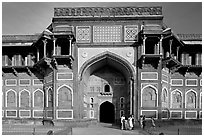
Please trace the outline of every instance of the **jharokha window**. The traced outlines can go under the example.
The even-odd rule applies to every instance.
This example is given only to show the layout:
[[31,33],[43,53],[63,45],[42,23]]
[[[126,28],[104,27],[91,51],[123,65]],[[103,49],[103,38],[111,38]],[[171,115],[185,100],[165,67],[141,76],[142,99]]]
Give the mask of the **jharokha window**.
[[180,92],[178,91],[174,91],[172,94],[172,108],[182,108],[182,96]]
[[191,91],[187,93],[186,96],[186,108],[196,108],[196,93],[192,91]]
[[142,94],[142,107],[156,107],[157,101],[157,97],[156,90],[154,88],[150,87],[147,87],[143,89]]

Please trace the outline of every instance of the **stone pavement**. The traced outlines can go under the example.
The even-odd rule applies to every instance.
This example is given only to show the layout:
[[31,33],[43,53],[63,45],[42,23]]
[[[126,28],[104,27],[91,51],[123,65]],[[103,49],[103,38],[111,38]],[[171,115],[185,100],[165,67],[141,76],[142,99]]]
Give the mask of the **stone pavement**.
[[90,125],[87,127],[75,127],[71,129],[67,127],[63,126],[59,126],[49,127],[38,125],[39,126],[29,125],[15,125],[3,124],[2,127],[2,135],[32,135],[33,133],[36,135],[46,135],[49,130],[50,130],[54,131],[54,135],[141,135],[143,134],[139,129],[130,131],[128,130],[122,130],[117,126],[112,126],[111,124],[103,123],[100,123],[96,124]]
[[97,125],[92,125],[88,127],[84,128],[73,128],[72,131],[72,135],[140,135],[143,133],[141,133],[137,130],[131,130],[133,131],[127,130],[122,130],[117,127],[115,127],[109,124],[103,124],[105,123]]

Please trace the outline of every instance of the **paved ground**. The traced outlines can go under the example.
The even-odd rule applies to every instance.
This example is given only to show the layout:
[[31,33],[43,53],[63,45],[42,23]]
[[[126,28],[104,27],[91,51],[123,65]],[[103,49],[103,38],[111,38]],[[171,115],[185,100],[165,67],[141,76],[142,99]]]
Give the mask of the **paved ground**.
[[79,127],[72,128],[72,129],[71,133],[67,127],[62,127],[57,126],[51,127],[47,127],[40,125],[36,126],[32,125],[2,125],[2,135],[32,135],[33,133],[36,135],[46,135],[49,130],[50,130],[54,131],[54,135],[66,135],[70,134],[75,135],[136,135],[143,134],[136,130],[132,131],[126,130],[120,130],[119,127],[116,127],[109,124],[99,123],[101,124],[93,125],[92,125],[88,127],[84,127],[79,128]]
[[94,125],[90,126],[87,128],[73,128],[72,130],[72,134],[75,135],[140,135],[141,133],[137,130],[131,130],[133,131],[126,130],[122,130],[117,127],[111,126],[113,125],[105,124],[100,124],[98,125]]

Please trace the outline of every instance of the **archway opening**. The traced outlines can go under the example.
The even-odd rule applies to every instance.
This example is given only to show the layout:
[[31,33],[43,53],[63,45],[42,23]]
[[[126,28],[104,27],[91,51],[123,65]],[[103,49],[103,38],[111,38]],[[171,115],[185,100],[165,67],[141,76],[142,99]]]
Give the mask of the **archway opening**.
[[115,119],[115,109],[113,104],[107,101],[103,103],[100,105],[100,122],[107,123],[114,123]]

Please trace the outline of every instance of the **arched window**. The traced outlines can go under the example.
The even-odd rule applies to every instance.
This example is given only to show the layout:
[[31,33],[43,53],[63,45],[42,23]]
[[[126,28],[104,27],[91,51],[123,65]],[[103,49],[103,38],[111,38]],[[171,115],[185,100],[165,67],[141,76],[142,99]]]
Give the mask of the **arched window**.
[[110,86],[109,85],[105,85],[104,90],[104,92],[110,92]]
[[39,89],[35,91],[34,94],[34,105],[33,103],[34,107],[38,107],[43,108],[44,106],[44,95],[42,90]]
[[189,91],[188,93],[187,91],[186,98],[186,108],[196,108],[196,93],[193,91]]
[[7,92],[7,101],[6,99],[7,103],[7,107],[16,107],[17,106],[16,103],[16,92],[12,90],[11,90]]
[[20,92],[20,107],[30,107],[30,96],[29,91],[23,90],[24,91]]
[[124,104],[125,106],[124,102],[125,104],[125,99],[126,98],[122,97],[120,99],[120,108],[123,109],[124,109]]
[[72,108],[72,91],[66,86],[62,86],[64,87],[59,88],[58,93],[58,107],[60,108],[64,108],[62,109],[66,108],[66,109],[70,108],[68,109]]
[[156,107],[157,105],[157,96],[156,91],[153,87],[149,86],[147,87],[145,87],[142,91],[142,107]]
[[162,92],[161,100],[162,102],[162,107],[168,107],[168,91],[164,88]]
[[182,108],[182,96],[181,91],[180,93],[177,89],[176,91],[173,91],[172,94],[172,103],[171,101],[172,105],[171,103],[172,107],[173,108]]

